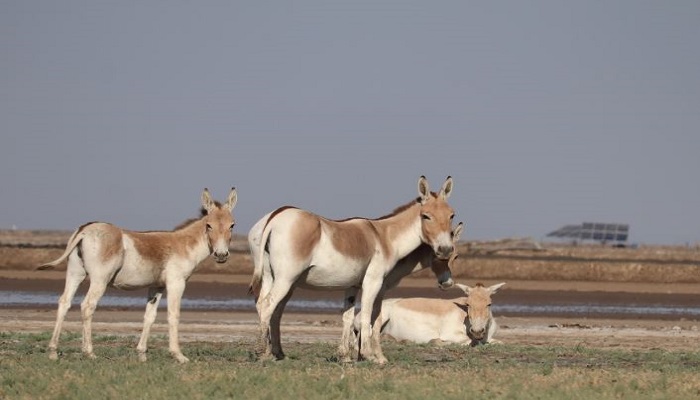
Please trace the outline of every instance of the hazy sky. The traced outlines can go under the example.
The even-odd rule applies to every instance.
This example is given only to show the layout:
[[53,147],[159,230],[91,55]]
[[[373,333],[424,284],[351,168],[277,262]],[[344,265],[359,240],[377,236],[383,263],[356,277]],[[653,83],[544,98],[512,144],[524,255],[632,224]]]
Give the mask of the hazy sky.
[[378,217],[416,197],[418,176],[426,175],[433,190],[438,190],[448,174],[456,184],[450,201],[457,213],[456,221],[466,221],[465,240],[479,240],[515,236],[541,238],[559,226],[590,221],[630,223],[632,243],[697,243],[700,236],[700,1],[383,1],[63,1],[0,1],[0,229],[72,229],[89,220],[108,221],[133,230],[168,229],[198,212],[201,190],[207,186],[222,201],[232,185],[239,189],[235,232],[245,234],[258,218],[281,205],[295,205],[334,219],[355,216]]

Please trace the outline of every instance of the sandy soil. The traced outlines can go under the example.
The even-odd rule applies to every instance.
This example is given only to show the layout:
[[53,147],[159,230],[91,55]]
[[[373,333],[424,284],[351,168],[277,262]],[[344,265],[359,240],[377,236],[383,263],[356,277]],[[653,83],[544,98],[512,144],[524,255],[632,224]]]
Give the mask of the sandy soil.
[[[684,351],[696,351],[700,338],[700,322],[693,319],[657,319],[652,316],[643,319],[575,318],[564,316],[521,316],[495,315],[501,328],[496,337],[506,343],[540,345],[577,345],[608,348],[661,349]],[[497,294],[499,301],[543,303],[548,301],[581,302],[584,298],[615,303],[643,302],[691,306],[696,306],[700,284],[671,284],[663,285],[617,282],[509,281],[506,287]],[[234,311],[201,311],[183,310],[180,329],[182,341],[229,341],[252,343],[257,336],[257,317],[254,310]],[[340,316],[336,313],[306,313],[286,312],[282,321],[283,341],[290,342],[338,341],[340,334]],[[0,332],[40,332],[52,330],[55,317],[55,308],[2,308],[0,312]],[[65,271],[0,271],[0,290],[62,291]],[[203,294],[225,296],[244,296],[249,277],[236,275],[202,274],[193,276],[185,295],[195,296]],[[105,309],[98,308],[94,320],[94,334],[139,335],[143,311]],[[458,293],[452,292],[442,293],[434,288],[435,284],[432,279],[412,279],[406,281],[390,295],[397,297],[424,296],[456,297]],[[69,312],[64,329],[69,332],[80,332],[80,312],[74,308]],[[298,291],[295,297],[340,299],[340,293]],[[166,313],[161,310],[153,330],[153,334],[167,334]]]

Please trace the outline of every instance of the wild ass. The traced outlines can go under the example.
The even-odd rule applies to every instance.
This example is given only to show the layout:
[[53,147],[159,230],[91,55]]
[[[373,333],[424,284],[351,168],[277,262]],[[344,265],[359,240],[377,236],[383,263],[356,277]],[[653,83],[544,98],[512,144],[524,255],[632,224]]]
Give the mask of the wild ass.
[[[421,176],[418,182],[419,198],[397,209],[393,213],[378,219],[355,218],[339,221],[330,220],[297,208],[283,207],[268,214],[258,239],[259,228],[254,227],[249,235],[252,256],[256,261],[250,289],[256,298],[256,307],[260,316],[261,338],[264,346],[263,357],[284,358],[280,338],[280,320],[285,306],[296,287],[326,290],[362,289],[362,337],[371,338],[372,307],[383,286],[385,278],[400,259],[408,255],[423,243],[428,244],[437,258],[446,259],[453,253],[451,226],[454,213],[447,201],[453,186],[452,178],[448,177],[438,194],[430,192],[426,178]],[[387,362],[379,346],[373,347],[370,340],[362,342],[360,352],[362,357],[378,363]],[[354,303],[344,311],[344,318],[351,322],[354,315]],[[346,347],[341,357],[346,358],[350,349]]]
[[[481,284],[471,287],[457,283],[454,285],[464,291],[466,297],[453,299],[421,298],[397,298],[384,300],[382,306],[382,317],[384,322],[381,332],[392,337],[397,340],[403,340],[418,343],[454,343],[474,346],[480,344],[495,343],[493,337],[498,328],[491,311],[491,296],[506,283],[500,283],[487,288]],[[356,320],[356,329],[359,324]]]
[[[402,279],[411,274],[430,268],[437,279],[438,287],[445,291],[453,286],[454,282],[451,277],[451,266],[457,255],[455,251],[446,261],[437,258],[431,246],[422,243],[418,248],[397,262],[384,279],[382,289],[378,294],[373,307],[373,317],[374,321],[372,337],[376,344],[380,337],[379,329],[382,325],[381,312],[381,303],[386,292],[399,284]],[[354,324],[355,315],[354,308],[359,287],[352,287],[345,290],[344,299],[345,303],[344,310],[352,311],[344,314],[341,342],[339,352],[344,362],[353,361],[349,350],[355,346],[357,337],[355,333]],[[260,243],[263,227],[271,214],[267,214],[254,225],[249,234],[249,245],[255,262],[259,262]],[[452,241],[456,244],[462,233],[464,224],[460,222],[452,231]]]
[[[456,245],[459,240],[463,230],[464,225],[461,221],[452,231],[452,239],[455,249],[447,261],[438,259],[430,246],[422,244],[410,254],[399,261],[384,279],[384,284],[374,303],[372,317],[374,321],[372,328],[372,334],[371,338],[374,342],[371,346],[380,346],[381,328],[383,326],[382,307],[384,297],[387,291],[397,286],[404,277],[430,267],[438,281],[438,287],[443,290],[447,290],[455,285],[451,277],[451,268],[458,255],[456,251]],[[350,346],[361,343],[361,337],[357,337],[354,324],[360,320],[353,313],[348,320],[343,320],[343,340],[341,346]],[[346,307],[353,307],[356,294],[358,290],[353,288],[346,290]],[[341,347],[341,353],[345,349]],[[350,361],[346,357],[345,361]]]
[[228,259],[230,238],[235,221],[231,213],[237,201],[236,189],[232,188],[224,205],[213,201],[208,190],[204,189],[201,198],[201,218],[186,221],[172,232],[156,231],[142,232],[126,231],[108,223],[92,222],[79,227],[70,237],[65,252],[58,259],[37,268],[42,269],[52,268],[68,258],[65,289],[59,300],[56,324],[49,345],[49,359],[58,359],[57,348],[63,321],[78,287],[86,276],[90,276],[90,286],[81,306],[83,325],[83,353],[94,359],[91,330],[92,317],[98,302],[108,286],[123,289],[149,288],[143,329],[137,348],[140,361],[146,361],[147,342],[151,326],[155,320],[158,306],[164,290],[167,290],[167,305],[169,329],[169,351],[181,363],[189,361],[181,352],[178,337],[178,329],[181,300],[186,283],[197,265],[209,255],[213,255],[216,262],[223,263]]

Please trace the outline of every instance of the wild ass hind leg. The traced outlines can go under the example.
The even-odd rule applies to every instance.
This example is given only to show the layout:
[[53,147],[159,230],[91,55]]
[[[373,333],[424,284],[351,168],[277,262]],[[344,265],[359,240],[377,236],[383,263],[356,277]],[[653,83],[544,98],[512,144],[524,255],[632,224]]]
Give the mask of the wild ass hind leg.
[[[283,307],[279,307],[280,303],[284,303],[292,288],[292,281],[277,278],[274,282],[268,294],[260,302],[259,312],[260,320],[260,338],[262,342],[263,350],[261,355],[261,359],[275,359],[280,360],[285,358],[281,348],[280,328],[279,326]],[[274,313],[278,313],[277,317]]]
[[72,301],[79,286],[87,275],[83,265],[82,261],[75,251],[69,257],[64,291],[58,302],[58,307],[56,321],[52,336],[49,343],[49,358],[52,360],[58,360],[58,355],[57,348],[62,328],[62,324],[68,311],[72,305]]
[[148,295],[145,314],[144,315],[144,323],[140,339],[137,346],[138,355],[141,362],[147,361],[147,344],[150,333],[150,329],[156,318],[158,305],[159,305],[164,289],[163,287],[152,287],[148,289]]
[[338,352],[339,361],[345,363],[353,361],[353,353],[356,354],[351,349],[355,348],[355,343],[357,338],[354,329],[355,309],[355,305],[359,289],[355,288],[348,288],[344,294],[344,304],[342,316],[342,328],[341,339]]
[[178,362],[183,363],[189,362],[189,359],[182,354],[179,344],[179,325],[181,301],[186,284],[184,278],[168,281],[166,286],[167,294],[167,307],[169,331],[169,350],[171,354]]
[[81,311],[83,323],[83,340],[82,351],[84,355],[90,358],[95,358],[92,342],[92,329],[91,331],[92,320],[97,304],[105,292],[109,278],[100,276],[90,276],[90,285],[87,293],[81,305]]
[[283,359],[286,357],[282,349],[281,342],[281,318],[287,303],[292,295],[294,289],[293,286],[285,297],[277,306],[271,318],[270,325],[270,333],[272,349],[272,354],[276,355],[277,359]]

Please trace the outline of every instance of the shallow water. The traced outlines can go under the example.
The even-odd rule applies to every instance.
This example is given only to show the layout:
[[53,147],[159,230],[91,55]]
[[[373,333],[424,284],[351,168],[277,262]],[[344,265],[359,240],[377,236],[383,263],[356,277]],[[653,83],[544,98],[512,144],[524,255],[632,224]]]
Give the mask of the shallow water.
[[[642,318],[653,316],[694,319],[700,316],[700,307],[670,306],[666,304],[555,304],[513,304],[504,303],[492,305],[493,314],[510,316],[521,315],[564,315],[593,317],[603,315],[608,316],[631,317],[637,316]],[[45,292],[0,291],[0,307],[30,307],[55,308],[59,297],[57,293]],[[228,299],[208,298],[190,298],[182,298],[182,309],[188,310],[255,310],[254,301],[250,298],[232,298]],[[315,312],[328,311],[341,311],[343,301],[323,300],[290,299],[286,310]],[[101,298],[98,307],[113,307],[143,309],[147,300],[141,296],[116,296],[107,294]],[[78,306],[83,299],[84,295],[76,295],[73,301],[73,307]],[[166,308],[166,300],[162,299],[158,308]]]

